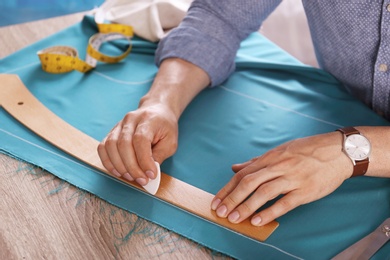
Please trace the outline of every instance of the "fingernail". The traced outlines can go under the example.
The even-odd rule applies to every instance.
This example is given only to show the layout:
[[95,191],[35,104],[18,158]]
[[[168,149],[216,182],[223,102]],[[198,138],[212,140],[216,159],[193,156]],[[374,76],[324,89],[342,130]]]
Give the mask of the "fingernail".
[[235,211],[228,216],[228,220],[233,223],[234,223],[239,219],[240,215],[238,211]]
[[219,199],[217,199],[213,201],[211,205],[211,209],[214,210],[216,210],[219,205],[221,202],[221,200]]
[[114,169],[112,172],[115,176],[120,177],[121,177],[121,175],[118,171]]
[[142,178],[138,178],[137,177],[136,182],[142,186],[145,186],[148,182],[146,179]]
[[144,173],[151,179],[154,179],[154,175],[153,171],[149,170]]
[[257,226],[260,224],[262,220],[261,217],[257,216],[253,218],[252,217],[251,223],[252,225]]
[[134,181],[134,179],[129,173],[125,173],[123,176],[123,178],[124,178],[130,181]]
[[216,212],[219,217],[226,217],[227,209],[228,208],[224,205],[223,205],[219,207]]

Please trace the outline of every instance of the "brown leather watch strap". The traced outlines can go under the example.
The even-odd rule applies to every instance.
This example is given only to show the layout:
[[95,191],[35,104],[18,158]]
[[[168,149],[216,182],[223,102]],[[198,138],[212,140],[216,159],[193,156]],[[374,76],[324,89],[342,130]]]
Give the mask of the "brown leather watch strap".
[[351,177],[353,177],[365,175],[365,174],[367,171],[369,163],[369,159],[368,158],[361,161],[355,161],[355,163],[353,173]]
[[[366,158],[366,159],[359,161],[353,160],[354,168],[351,177],[355,177],[364,175],[367,171],[369,163],[369,158]],[[344,127],[346,128],[341,128],[336,130],[341,132],[347,137],[354,134],[362,134],[356,128],[352,127]]]
[[337,130],[343,133],[347,136],[354,134],[360,134],[360,133],[356,128],[352,127],[343,127],[345,128],[341,128]]

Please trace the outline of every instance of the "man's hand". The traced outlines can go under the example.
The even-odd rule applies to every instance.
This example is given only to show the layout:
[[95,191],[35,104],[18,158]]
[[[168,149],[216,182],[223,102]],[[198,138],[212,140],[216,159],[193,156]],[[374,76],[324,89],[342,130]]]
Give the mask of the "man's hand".
[[208,75],[200,68],[195,65],[183,60],[176,58],[170,58],[163,61],[150,90],[141,100],[138,109],[129,113],[115,126],[101,143],[98,148],[98,152],[101,160],[105,168],[113,174],[119,177],[123,177],[131,181],[135,180],[142,186],[146,185],[150,179],[154,179],[157,170],[154,161],[156,161],[161,164],[165,159],[173,155],[177,148],[178,136],[178,121],[180,116],[186,107],[195,96],[210,83]]
[[249,217],[264,204],[280,195],[284,195],[271,206],[254,215],[251,219],[251,223],[256,226],[261,226],[266,224],[299,206],[319,199],[331,193],[342,184],[344,180],[351,176],[353,169],[352,161],[342,152],[342,134],[338,132],[325,134],[294,140],[277,147],[261,156],[244,163],[233,165],[233,170],[236,174],[227,185],[216,194],[211,206],[216,212],[219,217],[227,217],[230,222],[238,223]]
[[178,130],[177,120],[173,112],[167,107],[161,104],[150,105],[152,106],[141,107],[135,111],[128,113],[111,131],[101,143],[98,148],[99,155],[105,168],[118,177],[123,177],[131,181],[135,180],[142,186],[146,185],[150,179],[155,179],[157,170],[154,161],[160,163],[172,155],[173,155],[177,148]]

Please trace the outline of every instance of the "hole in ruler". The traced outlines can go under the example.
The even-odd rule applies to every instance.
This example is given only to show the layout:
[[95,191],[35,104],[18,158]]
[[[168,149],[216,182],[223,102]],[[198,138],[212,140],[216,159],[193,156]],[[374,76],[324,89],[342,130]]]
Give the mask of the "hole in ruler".
[[25,103],[23,102],[18,102],[17,104],[19,105],[23,105]]

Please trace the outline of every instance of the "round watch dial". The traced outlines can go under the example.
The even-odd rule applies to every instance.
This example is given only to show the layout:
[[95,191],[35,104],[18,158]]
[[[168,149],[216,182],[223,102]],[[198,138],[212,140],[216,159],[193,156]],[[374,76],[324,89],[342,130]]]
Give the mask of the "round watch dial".
[[354,134],[347,137],[344,144],[344,149],[345,151],[348,155],[352,159],[359,161],[368,158],[371,150],[371,146],[370,143],[367,138],[361,135],[357,134]]

